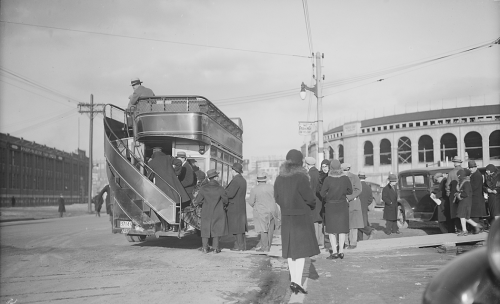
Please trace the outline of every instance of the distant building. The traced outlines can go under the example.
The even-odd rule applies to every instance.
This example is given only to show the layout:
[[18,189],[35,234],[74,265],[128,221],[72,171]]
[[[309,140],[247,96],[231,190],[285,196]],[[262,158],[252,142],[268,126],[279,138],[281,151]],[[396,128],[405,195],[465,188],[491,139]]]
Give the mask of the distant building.
[[[455,156],[459,156],[464,162],[464,168],[467,160],[475,160],[478,166],[485,166],[490,163],[500,165],[500,102],[495,105],[486,105],[425,111],[393,115],[345,123],[325,131],[323,137],[325,158],[331,159],[335,158],[352,165],[351,171],[356,173],[362,171],[366,173],[367,179],[379,183],[383,183],[390,172],[396,173],[403,170],[429,166],[453,166],[449,161]],[[309,155],[315,157],[317,150],[314,133],[308,146]]]
[[16,198],[16,206],[28,206],[55,205],[59,196],[63,194],[66,204],[79,203],[86,203],[88,199],[88,176],[89,170],[88,165],[89,159],[83,150],[78,150],[74,153],[70,153],[45,146],[25,139],[12,136],[0,132],[0,206],[10,205],[11,196]]

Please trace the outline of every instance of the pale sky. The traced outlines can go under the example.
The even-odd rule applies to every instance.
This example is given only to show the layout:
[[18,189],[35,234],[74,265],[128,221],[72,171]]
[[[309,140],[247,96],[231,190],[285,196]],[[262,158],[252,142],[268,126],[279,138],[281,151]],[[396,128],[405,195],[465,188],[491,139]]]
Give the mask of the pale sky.
[[[325,57],[322,63],[325,84],[323,103],[324,132],[346,120],[369,118],[382,113],[411,111],[441,100],[477,99],[500,95],[500,44],[464,53],[390,74],[366,75],[452,54],[496,40],[500,37],[500,0],[388,0],[300,1],[296,0],[254,1],[138,1],[100,0],[91,1],[61,0],[0,0],[0,131],[70,152],[80,147],[88,152],[89,118],[77,113],[77,102],[89,102],[92,93],[95,103],[110,103],[125,108],[131,91],[130,78],[138,77],[158,95],[203,95],[216,104],[228,117],[240,117],[243,121],[244,158],[269,155],[285,155],[290,148],[299,149],[305,138],[298,135],[298,121],[316,121],[316,99],[311,93],[303,102],[299,96],[301,82],[314,86],[311,52],[322,52]],[[102,116],[94,119],[94,159],[104,159]],[[312,48],[309,47],[304,8],[304,2],[307,7]]]

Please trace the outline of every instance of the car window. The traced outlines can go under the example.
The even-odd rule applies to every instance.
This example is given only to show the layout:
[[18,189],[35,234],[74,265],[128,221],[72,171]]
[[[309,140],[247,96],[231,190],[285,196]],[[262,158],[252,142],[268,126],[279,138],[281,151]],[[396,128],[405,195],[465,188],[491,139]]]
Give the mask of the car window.
[[401,176],[400,181],[401,179],[401,187],[404,188],[413,188],[413,176],[409,175],[410,176]]
[[427,175],[420,174],[418,175],[414,175],[414,178],[415,188],[427,188],[428,183],[428,179]]

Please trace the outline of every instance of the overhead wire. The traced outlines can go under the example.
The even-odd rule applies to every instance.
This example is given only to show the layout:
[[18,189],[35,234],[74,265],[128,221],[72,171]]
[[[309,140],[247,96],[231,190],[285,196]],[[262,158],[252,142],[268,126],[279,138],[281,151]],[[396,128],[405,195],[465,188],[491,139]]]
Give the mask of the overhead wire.
[[233,51],[248,52],[264,54],[269,55],[274,55],[294,57],[309,58],[309,56],[272,52],[253,50],[242,49],[238,48],[224,47],[209,45],[182,42],[167,40],[148,38],[136,36],[123,35],[117,34],[106,33],[94,31],[73,29],[57,27],[40,25],[0,20],[0,23],[4,23],[11,24],[28,26],[58,30],[75,32],[108,36],[141,40],[166,43],[192,46],[210,48],[229,50]]
[[74,112],[74,109],[66,112],[49,118],[45,120],[40,122],[23,128],[9,133],[14,134],[18,134],[30,129],[37,127],[40,127],[49,124],[53,123],[60,120],[68,117],[72,115],[77,114],[77,112]]
[[[378,82],[402,74],[397,72],[415,68],[421,66],[430,65],[438,62],[441,60],[449,59],[454,56],[459,56],[469,52],[493,46],[495,44],[500,44],[500,39],[496,39],[495,41],[469,47],[464,50],[462,49],[451,54],[443,55],[430,59],[407,64],[391,68],[381,70],[353,77],[330,82],[324,83],[323,89],[328,89],[370,79],[377,78],[377,79],[368,83],[356,87]],[[295,95],[298,89],[294,88],[294,89],[285,90],[242,97],[228,98],[223,102],[219,104],[222,106],[226,106],[242,104],[251,102],[255,102],[284,97]],[[380,78],[385,75],[393,74],[394,73],[398,73],[389,77]],[[335,93],[324,95],[326,96],[338,93],[336,91]],[[347,91],[353,88],[342,90]],[[405,73],[413,71],[405,71]]]
[[78,101],[74,98],[68,96],[62,93],[50,88],[35,81],[30,79],[27,77],[15,72],[5,68],[5,67],[0,66],[0,71],[2,71],[7,74],[15,77],[28,84],[43,91],[50,93],[59,97],[64,98],[73,103],[78,104]]
[[1,82],[5,83],[9,85],[17,88],[28,92],[33,94],[44,98],[51,101],[67,106],[71,106],[67,103],[66,103],[52,99],[51,99],[47,97],[32,91],[26,89],[19,86],[13,84],[0,79],[0,83]]

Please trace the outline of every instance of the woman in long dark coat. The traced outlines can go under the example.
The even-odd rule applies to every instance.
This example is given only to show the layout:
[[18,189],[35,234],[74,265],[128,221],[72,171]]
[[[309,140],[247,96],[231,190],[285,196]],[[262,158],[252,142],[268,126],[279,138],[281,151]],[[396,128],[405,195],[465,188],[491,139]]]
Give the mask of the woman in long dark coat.
[[63,217],[63,213],[65,213],[66,212],[65,207],[65,202],[62,194],[61,194],[58,200],[58,205],[59,203],[58,210],[59,214],[60,212],[60,217]]
[[316,255],[320,253],[313,224],[310,217],[310,212],[314,208],[316,203],[314,191],[310,187],[309,180],[306,169],[302,167],[303,161],[303,156],[300,151],[293,149],[286,154],[286,160],[280,167],[280,171],[279,175],[276,179],[274,186],[275,201],[281,208],[281,213],[282,225],[281,229],[282,243],[282,257],[287,258],[291,277],[291,283],[290,287],[295,294],[299,292],[306,293],[302,286],[301,279],[305,261],[304,258]]
[[474,234],[480,233],[482,226],[470,219],[471,210],[472,206],[472,188],[470,184],[470,177],[471,171],[467,169],[460,169],[457,174],[459,178],[459,182],[455,196],[458,202],[457,215],[460,219],[462,230],[457,236],[464,236],[468,235],[466,227],[466,222],[474,227]]
[[[340,161],[334,159],[331,161],[330,166],[329,176],[325,178],[321,191],[321,195],[324,199],[325,203],[325,231],[329,236],[332,247],[332,252],[327,259],[331,259],[344,258],[343,250],[346,234],[349,233],[349,205],[347,199],[347,195],[353,194],[353,188],[350,180],[348,176],[342,174],[342,172]],[[339,244],[337,247],[337,253],[333,254],[333,248],[337,243],[337,233],[339,237]]]
[[212,245],[215,253],[220,253],[221,251],[219,247],[219,238],[228,234],[228,229],[227,218],[225,208],[228,203],[228,199],[223,188],[215,178],[219,173],[212,169],[207,172],[207,176],[210,181],[200,189],[194,201],[194,205],[201,205],[201,226],[202,248],[202,252],[207,253],[209,239],[212,238]]

